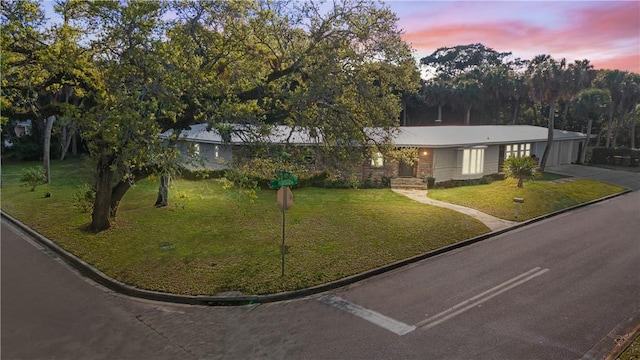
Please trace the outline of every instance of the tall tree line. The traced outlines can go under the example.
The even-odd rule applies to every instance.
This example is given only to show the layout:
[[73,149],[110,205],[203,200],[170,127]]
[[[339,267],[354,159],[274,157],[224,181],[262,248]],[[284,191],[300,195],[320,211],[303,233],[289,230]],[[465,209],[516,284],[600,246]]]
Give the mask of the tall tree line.
[[[444,47],[421,59],[420,64],[429,76],[422,84],[419,98],[412,102],[419,107],[437,110],[437,123],[476,124],[528,124],[568,130],[587,131],[587,119],[576,108],[576,103],[584,92],[591,89],[600,89],[607,92],[608,97],[596,97],[602,101],[608,102],[598,105],[606,108],[606,119],[593,119],[592,129],[597,130],[599,136],[598,145],[609,147],[626,146],[635,148],[638,135],[635,130],[638,120],[636,107],[640,101],[640,74],[617,70],[595,70],[588,60],[581,60],[569,63],[564,59],[554,59],[548,55],[540,55],[530,60],[515,58],[508,52],[498,52],[479,43],[452,47]],[[409,123],[431,125],[434,119],[426,118],[421,112],[414,112],[413,119],[409,119]]]

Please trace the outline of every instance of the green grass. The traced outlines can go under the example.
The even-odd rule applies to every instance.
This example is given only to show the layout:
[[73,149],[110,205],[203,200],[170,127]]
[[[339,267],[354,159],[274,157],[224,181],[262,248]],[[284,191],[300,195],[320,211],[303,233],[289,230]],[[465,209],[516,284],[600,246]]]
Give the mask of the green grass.
[[[525,183],[523,188],[517,188],[515,180],[509,179],[502,181],[495,181],[491,184],[444,189],[437,189],[429,190],[428,195],[431,198],[476,209],[499,218],[516,221],[523,221],[616,193],[623,191],[621,187],[585,179],[562,179],[558,182],[542,181],[530,181]],[[515,206],[513,201],[516,197],[525,199],[524,203],[520,207],[520,216],[515,219]],[[548,176],[544,179],[554,178]]]
[[[172,182],[170,207],[154,208],[157,183],[141,181],[125,195],[111,229],[95,235],[83,230],[90,221],[90,214],[78,212],[73,206],[72,195],[86,182],[79,162],[59,162],[53,161],[52,185],[40,186],[33,192],[18,182],[21,168],[38,164],[2,164],[2,209],[115,279],[140,288],[183,294],[214,294],[227,291],[239,291],[246,294],[263,294],[302,288],[320,284],[380,266],[488,232],[488,228],[477,220],[450,210],[417,203],[386,189],[348,190],[311,188],[294,189],[294,206],[287,211],[286,242],[288,246],[285,277],[280,277],[281,265],[282,218],[274,190],[262,190],[254,204],[238,199],[232,190],[224,190],[217,180],[195,181],[176,180]],[[52,197],[43,197],[49,191]]]
[[636,336],[635,340],[629,345],[629,346],[619,357],[620,360],[640,360],[640,336]]
[[[145,180],[140,182],[125,195],[111,229],[94,235],[84,230],[90,221],[90,214],[77,212],[71,198],[87,181],[81,161],[52,162],[52,184],[40,186],[33,192],[19,182],[21,169],[38,163],[2,163],[2,209],[115,279],[140,288],[180,294],[213,294],[229,291],[239,291],[246,294],[261,294],[292,290],[322,284],[464,240],[488,232],[488,228],[477,220],[450,210],[414,202],[387,189],[328,189],[312,188],[294,189],[294,205],[286,214],[286,240],[287,248],[285,277],[281,277],[282,214],[277,204],[276,190],[261,190],[254,204],[239,198],[233,190],[224,190],[220,182],[212,179],[200,181],[173,180],[169,207],[154,208],[158,184]],[[513,220],[513,197],[524,197],[520,221],[621,191],[618,187],[586,180],[555,183],[539,181],[526,183],[524,189],[517,189],[514,182],[506,180],[483,185],[429,191],[430,197],[475,208],[501,218]]]

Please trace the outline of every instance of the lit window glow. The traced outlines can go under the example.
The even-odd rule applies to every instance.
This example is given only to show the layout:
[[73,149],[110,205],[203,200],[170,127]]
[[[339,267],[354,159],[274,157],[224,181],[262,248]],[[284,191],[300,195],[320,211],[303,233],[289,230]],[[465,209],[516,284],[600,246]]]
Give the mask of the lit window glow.
[[464,149],[463,152],[462,170],[462,174],[476,174],[483,173],[484,155],[484,148],[473,148],[471,149]]
[[378,152],[374,154],[373,155],[371,159],[371,166],[374,167],[383,167],[384,165],[384,158],[382,154],[383,153]]

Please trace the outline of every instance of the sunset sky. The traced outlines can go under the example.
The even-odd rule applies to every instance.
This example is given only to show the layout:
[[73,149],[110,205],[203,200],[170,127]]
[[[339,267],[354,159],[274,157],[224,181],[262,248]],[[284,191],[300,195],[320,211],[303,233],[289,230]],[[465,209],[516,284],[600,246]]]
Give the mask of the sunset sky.
[[588,59],[596,69],[617,69],[640,73],[640,1],[472,1],[386,0],[385,2],[399,17],[399,28],[404,29],[403,39],[412,45],[418,58],[429,55],[438,48],[477,43],[481,43],[499,52],[512,52],[515,57],[530,59],[539,54],[547,54],[558,60],[565,57],[569,61]]
[[[640,0],[620,1],[567,0],[553,1],[506,1],[402,0],[383,0],[399,17],[399,28],[404,29],[403,39],[412,45],[417,59],[428,55],[441,47],[450,47],[475,43],[481,43],[499,52],[512,52],[515,57],[530,59],[537,55],[547,54],[558,60],[564,57],[569,61],[588,59],[596,69],[617,69],[640,73]],[[47,16],[55,17],[52,10],[54,1],[44,0]]]

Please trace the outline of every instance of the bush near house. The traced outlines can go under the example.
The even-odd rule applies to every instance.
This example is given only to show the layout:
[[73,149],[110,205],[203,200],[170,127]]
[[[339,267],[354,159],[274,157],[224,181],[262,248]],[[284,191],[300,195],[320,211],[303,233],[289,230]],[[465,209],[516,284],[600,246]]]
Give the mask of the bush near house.
[[591,156],[589,163],[591,164],[612,165],[618,165],[636,167],[640,166],[640,149],[620,148],[612,148],[599,147],[592,149]]

